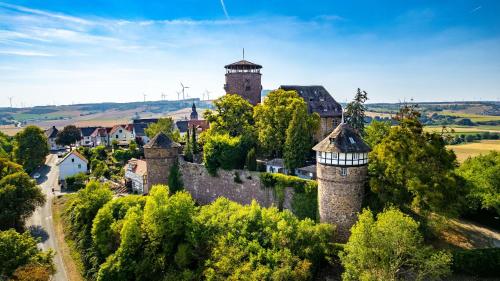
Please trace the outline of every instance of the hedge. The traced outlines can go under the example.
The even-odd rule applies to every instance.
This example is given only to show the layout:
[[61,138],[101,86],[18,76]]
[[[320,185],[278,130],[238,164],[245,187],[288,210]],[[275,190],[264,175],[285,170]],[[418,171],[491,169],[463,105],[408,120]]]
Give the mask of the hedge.
[[488,248],[485,249],[457,250],[453,251],[453,260],[452,269],[454,273],[463,274],[480,277],[500,277],[500,248]]
[[308,218],[316,221],[318,216],[317,215],[318,211],[317,204],[317,181],[302,179],[298,177],[275,173],[261,173],[260,176],[262,184],[268,188],[273,188],[274,191],[278,199],[279,208],[282,209],[283,207],[285,192],[285,188],[290,187],[294,189],[294,195],[292,201],[292,212],[301,219]]

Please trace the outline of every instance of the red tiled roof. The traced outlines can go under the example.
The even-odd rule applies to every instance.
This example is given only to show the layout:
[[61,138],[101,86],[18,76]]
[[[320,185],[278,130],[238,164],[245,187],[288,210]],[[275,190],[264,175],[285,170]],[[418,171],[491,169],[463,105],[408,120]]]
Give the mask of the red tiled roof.
[[189,120],[188,123],[188,128],[192,128],[193,126],[197,128],[201,128],[202,130],[203,131],[208,129],[209,128],[209,124],[207,120]]
[[146,161],[133,158],[134,159],[129,160],[128,165],[132,165],[133,166],[132,171],[134,173],[143,176],[147,174],[147,168]]

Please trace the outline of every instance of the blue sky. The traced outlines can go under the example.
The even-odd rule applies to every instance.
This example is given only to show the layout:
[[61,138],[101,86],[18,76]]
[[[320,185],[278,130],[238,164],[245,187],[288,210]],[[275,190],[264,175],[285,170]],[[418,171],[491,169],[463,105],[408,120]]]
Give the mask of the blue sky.
[[358,87],[367,91],[371,102],[395,102],[412,98],[417,101],[470,100],[500,100],[500,1],[380,1],[216,0],[149,1],[113,0],[102,1],[82,0],[8,1],[0,0],[0,106],[7,106],[11,95],[16,106],[113,101],[118,102],[142,100],[145,93],[148,100],[159,100],[163,92],[170,99],[176,99],[180,81],[191,87],[187,91],[190,97],[201,97],[207,89],[213,97],[223,95],[224,65],[240,59],[244,47],[247,59],[263,65],[263,89],[274,89],[283,84],[324,85],[338,101],[350,100]]

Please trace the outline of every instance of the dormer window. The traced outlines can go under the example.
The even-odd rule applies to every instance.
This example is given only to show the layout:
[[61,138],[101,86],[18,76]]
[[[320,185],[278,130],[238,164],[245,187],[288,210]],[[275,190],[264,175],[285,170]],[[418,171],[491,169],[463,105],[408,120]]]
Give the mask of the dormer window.
[[351,144],[355,144],[355,140],[351,137],[349,137],[349,140]]

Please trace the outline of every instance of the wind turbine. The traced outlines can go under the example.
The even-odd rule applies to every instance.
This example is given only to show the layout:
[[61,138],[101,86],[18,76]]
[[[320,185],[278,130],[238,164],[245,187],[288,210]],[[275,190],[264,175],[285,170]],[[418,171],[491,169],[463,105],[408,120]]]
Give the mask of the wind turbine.
[[161,98],[163,100],[165,100],[166,96],[162,91]]
[[184,86],[182,82],[180,82],[182,89],[183,101],[185,98],[185,89],[189,88],[189,86]]
[[178,91],[177,90],[176,94],[177,92],[178,100],[180,100],[180,94],[182,94]]
[[205,90],[204,94],[203,92],[203,100],[205,100],[205,95],[207,98],[206,100],[209,100],[209,96],[211,92],[208,91],[208,90]]
[[13,97],[11,96],[12,97],[8,97],[9,99],[11,109],[12,107],[12,101]]
[[148,95],[144,94],[143,93],[144,101],[145,103],[146,101],[146,96]]

